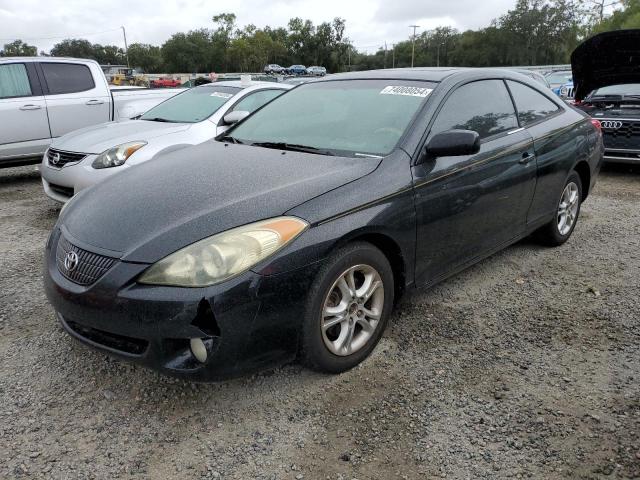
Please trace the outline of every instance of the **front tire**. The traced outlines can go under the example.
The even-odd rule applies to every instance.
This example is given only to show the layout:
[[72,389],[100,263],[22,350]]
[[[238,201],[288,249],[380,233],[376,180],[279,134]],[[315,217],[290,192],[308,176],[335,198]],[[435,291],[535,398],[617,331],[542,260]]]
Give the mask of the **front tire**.
[[536,237],[542,243],[549,246],[558,246],[564,244],[569,238],[573,232],[577,223],[580,211],[582,198],[582,183],[580,177],[574,170],[569,176],[564,186],[557,205],[555,216],[551,221],[536,232]]
[[394,279],[392,269],[385,255],[373,245],[363,242],[358,242],[346,246],[333,254],[319,271],[310,290],[302,326],[301,343],[301,358],[304,364],[315,370],[331,373],[339,373],[350,369],[362,362],[373,350],[382,336],[392,309],[394,296]]

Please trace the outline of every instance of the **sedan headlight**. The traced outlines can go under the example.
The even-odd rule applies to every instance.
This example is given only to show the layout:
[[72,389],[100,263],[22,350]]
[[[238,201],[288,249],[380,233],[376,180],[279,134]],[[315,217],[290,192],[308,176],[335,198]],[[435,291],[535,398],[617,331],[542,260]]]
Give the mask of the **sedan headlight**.
[[138,150],[147,144],[147,142],[139,141],[128,142],[109,149],[103,152],[96,158],[92,164],[93,168],[97,169],[115,167],[124,164],[129,157]]
[[140,276],[138,281],[143,284],[166,285],[189,287],[203,287],[219,283],[241,274],[287,245],[308,227],[308,223],[296,217],[277,217],[236,228],[214,235],[184,248],[166,257],[153,265]]

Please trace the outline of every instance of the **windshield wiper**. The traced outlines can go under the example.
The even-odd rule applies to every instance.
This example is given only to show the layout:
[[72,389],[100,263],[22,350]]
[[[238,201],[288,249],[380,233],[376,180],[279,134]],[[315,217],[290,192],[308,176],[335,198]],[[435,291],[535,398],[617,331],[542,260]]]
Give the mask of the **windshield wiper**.
[[159,117],[154,117],[152,118],[140,118],[143,120],[153,121],[158,122],[175,123],[177,123],[171,120]]
[[225,135],[219,139],[219,141],[226,142],[230,142],[234,144],[244,144],[244,142],[230,135]]
[[260,147],[284,150],[301,152],[318,154],[322,155],[335,156],[335,153],[329,150],[321,149],[315,147],[303,145],[295,144],[291,144],[284,142],[255,142],[250,145]]

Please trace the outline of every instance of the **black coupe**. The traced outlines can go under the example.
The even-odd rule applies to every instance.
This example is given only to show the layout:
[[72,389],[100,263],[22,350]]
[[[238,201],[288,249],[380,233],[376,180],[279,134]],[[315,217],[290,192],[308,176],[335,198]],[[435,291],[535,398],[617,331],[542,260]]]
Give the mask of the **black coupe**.
[[174,375],[204,381],[225,378],[298,358],[313,369],[341,373],[366,359],[381,338],[395,301],[407,288],[429,286],[533,233],[545,244],[559,246],[573,234],[582,203],[593,187],[604,154],[599,122],[571,108],[534,80],[509,70],[461,69],[391,69],[344,74],[298,86],[238,123],[221,138],[144,163],[76,195],[63,210],[46,246],[45,290],[65,331],[87,345]]

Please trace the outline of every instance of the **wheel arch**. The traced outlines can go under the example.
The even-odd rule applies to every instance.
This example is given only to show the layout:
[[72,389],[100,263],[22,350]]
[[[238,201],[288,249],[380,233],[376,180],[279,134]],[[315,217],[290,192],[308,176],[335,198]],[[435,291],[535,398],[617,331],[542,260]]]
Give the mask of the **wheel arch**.
[[581,201],[584,201],[588,196],[590,188],[591,182],[591,170],[589,165],[587,161],[581,160],[574,166],[573,170],[579,175],[582,185],[582,196]]
[[372,230],[358,230],[350,233],[341,238],[334,247],[340,248],[348,244],[356,242],[366,242],[371,244],[381,250],[391,265],[394,277],[394,303],[398,301],[406,290],[407,280],[410,271],[407,261],[407,255],[402,249],[399,243],[390,235],[383,232]]

